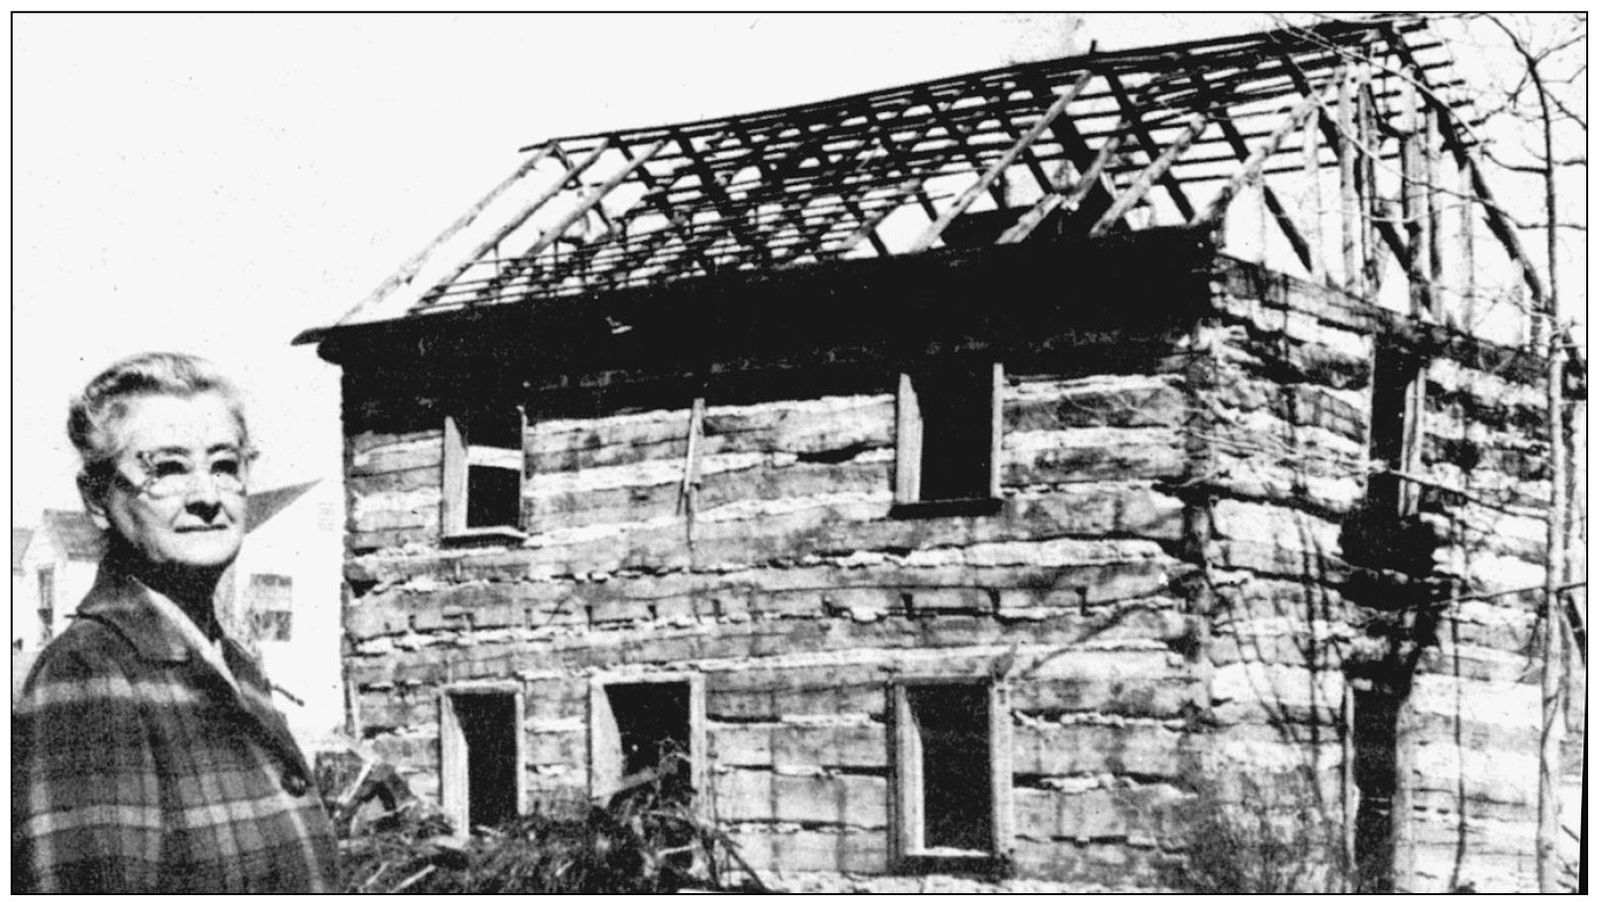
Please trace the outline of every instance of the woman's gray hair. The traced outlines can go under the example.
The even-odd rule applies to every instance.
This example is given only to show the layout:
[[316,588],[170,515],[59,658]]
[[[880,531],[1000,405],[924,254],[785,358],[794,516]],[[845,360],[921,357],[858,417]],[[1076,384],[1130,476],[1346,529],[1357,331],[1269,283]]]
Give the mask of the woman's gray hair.
[[70,403],[67,428],[70,439],[83,460],[83,476],[89,478],[101,473],[121,453],[113,446],[114,429],[126,417],[130,400],[141,396],[164,395],[191,397],[205,393],[219,393],[239,428],[241,447],[250,447],[242,397],[236,387],[207,360],[185,354],[169,353],[142,353],[118,361],[93,378]]

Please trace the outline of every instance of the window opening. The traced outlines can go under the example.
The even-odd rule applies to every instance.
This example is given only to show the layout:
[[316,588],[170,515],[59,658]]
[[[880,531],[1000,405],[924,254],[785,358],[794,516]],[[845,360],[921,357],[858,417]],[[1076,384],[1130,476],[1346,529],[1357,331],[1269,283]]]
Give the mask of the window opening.
[[55,584],[54,567],[39,568],[37,575],[39,596],[38,615],[41,626],[40,644],[46,644],[52,639],[55,608]]
[[489,529],[519,530],[522,520],[522,494],[524,474],[523,444],[525,421],[522,408],[510,407],[499,410],[460,413],[446,418],[444,434],[443,479],[443,525],[447,535]]
[[452,690],[444,694],[442,732],[442,802],[448,819],[460,833],[479,827],[495,827],[519,815],[523,798],[521,720],[522,696],[512,691],[489,690]]
[[693,677],[669,680],[600,682],[593,690],[591,772],[593,797],[605,797],[659,781],[662,793],[690,797],[698,785],[699,768],[703,764],[701,678]]
[[1354,830],[1354,853],[1360,892],[1388,893],[1393,891],[1395,848],[1395,801],[1399,792],[1398,741],[1399,700],[1396,693],[1374,690],[1355,690],[1353,706],[1354,774],[1358,797]]
[[[1372,392],[1371,430],[1369,457],[1378,467],[1397,472],[1409,472],[1414,447],[1415,423],[1419,409],[1416,399],[1419,364],[1398,350],[1379,345],[1376,353]],[[1368,481],[1368,501],[1375,515],[1405,516],[1411,506],[1408,492],[1409,486],[1396,475],[1373,473]]]
[[1002,369],[999,363],[974,364],[956,363],[900,375],[898,404],[897,502],[903,503],[953,501],[995,498],[999,496],[998,453],[1001,440],[1001,397]]
[[254,574],[249,577],[246,591],[245,612],[255,639],[267,641],[288,641],[291,636],[292,612],[292,580],[288,576],[273,574]]
[[901,681],[893,685],[896,761],[896,838],[900,858],[967,858],[995,856],[1003,851],[1010,837],[1009,799],[1013,781],[1008,764],[1007,728],[1009,720],[1003,688],[984,679]]

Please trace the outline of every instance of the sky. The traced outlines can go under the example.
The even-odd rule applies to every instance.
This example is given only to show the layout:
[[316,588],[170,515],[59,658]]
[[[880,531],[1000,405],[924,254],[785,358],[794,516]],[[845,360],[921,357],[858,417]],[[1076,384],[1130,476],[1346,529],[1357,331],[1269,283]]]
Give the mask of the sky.
[[338,370],[290,340],[303,329],[332,323],[521,162],[517,148],[554,136],[681,121],[810,101],[1012,63],[1080,53],[1092,37],[1105,49],[1267,28],[1265,14],[1159,15],[744,14],[346,15],[12,15],[12,308],[11,483],[13,525],[33,525],[41,508],[76,508],[76,458],[63,432],[68,398],[93,375],[119,357],[156,348],[197,353],[213,360],[245,388],[261,460],[253,484],[262,488],[319,478],[339,482]]

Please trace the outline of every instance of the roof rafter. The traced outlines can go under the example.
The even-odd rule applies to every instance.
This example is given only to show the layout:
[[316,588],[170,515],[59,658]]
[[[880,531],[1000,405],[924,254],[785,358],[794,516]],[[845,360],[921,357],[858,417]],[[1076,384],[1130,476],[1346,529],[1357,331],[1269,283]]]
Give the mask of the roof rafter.
[[[1142,113],[1137,107],[1117,76],[1113,73],[1106,73],[1105,78],[1125,117],[1130,121],[1133,134],[1139,145],[1149,157],[1150,162],[1157,162],[1163,155],[1145,125]],[[1169,163],[1160,169],[1160,177],[1169,195],[1184,219],[1190,220],[1195,213],[1185,193],[1177,182],[1167,174]]]
[[932,245],[945,229],[975,201],[981,193],[990,189],[1002,174],[1049,126],[1080,94],[1093,77],[1091,71],[1083,73],[1070,90],[1061,95],[1016,142],[1014,146],[1002,156],[935,220],[915,242],[909,251],[921,251]]
[[1210,117],[1200,113],[1193,116],[1179,136],[1146,167],[1138,177],[1113,203],[1103,214],[1089,231],[1089,235],[1095,237],[1103,235],[1128,211],[1145,198],[1156,180],[1162,179],[1175,161],[1210,123]]
[[[1313,260],[1310,247],[1273,188],[1266,184],[1262,184],[1263,202],[1306,269],[1313,269]],[[1219,121],[1223,133],[1237,158],[1247,167],[1251,156],[1246,140],[1230,117],[1222,117]],[[1275,144],[1267,144],[1268,150],[1254,164],[1257,179],[1262,172],[1266,159],[1276,151],[1285,134],[1276,137]],[[1192,69],[1191,77],[1202,91],[1209,91],[1207,78],[1197,69]],[[1200,215],[1193,219],[1194,224],[1209,219]],[[1298,118],[1301,123],[1308,115]]]
[[[553,140],[381,285],[341,323],[362,323],[452,307],[604,293],[743,269],[774,269],[868,253],[885,256],[929,250],[977,207],[1018,212],[966,223],[964,242],[981,241],[998,220],[997,244],[1017,243],[1037,234],[1054,214],[1054,237],[1215,221],[1244,185],[1260,183],[1264,205],[1299,262],[1320,277],[1323,221],[1299,206],[1321,191],[1288,193],[1290,183],[1314,186],[1337,175],[1346,277],[1361,270],[1346,264],[1366,250],[1362,296],[1378,292],[1377,263],[1389,256],[1408,269],[1424,237],[1397,219],[1391,160],[1415,168],[1409,126],[1399,115],[1409,80],[1422,87],[1435,125],[1462,169],[1491,229],[1534,288],[1543,287],[1465,145],[1468,125],[1456,111],[1469,100],[1446,94],[1448,55],[1416,19],[1371,19],[1019,64],[780,109]],[[1314,115],[1318,146],[1286,140]],[[1352,72],[1356,90],[1340,87],[1330,102],[1309,101],[1330,94]],[[1442,271],[1429,246],[1424,268]],[[1374,176],[1380,167],[1389,186],[1381,192]],[[525,248],[502,254],[510,238]],[[1131,216],[1144,203],[1148,218]]]
[[[1125,129],[1117,129],[1107,138],[1076,182],[1065,191],[1056,191],[1041,198],[997,239],[999,244],[1010,244],[1022,241],[1052,212],[1060,208],[1076,210],[1095,189],[1102,189],[1107,179],[1104,170],[1129,134]],[[1103,209],[1108,210],[1112,200]]]

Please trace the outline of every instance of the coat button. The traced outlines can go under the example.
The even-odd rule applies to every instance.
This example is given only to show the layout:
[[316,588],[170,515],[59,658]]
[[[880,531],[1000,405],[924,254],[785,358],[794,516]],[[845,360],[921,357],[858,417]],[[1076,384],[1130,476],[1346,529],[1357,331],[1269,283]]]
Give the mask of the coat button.
[[282,785],[285,791],[297,798],[302,796],[308,791],[308,783],[306,778],[299,772],[292,770],[287,770],[282,777]]

